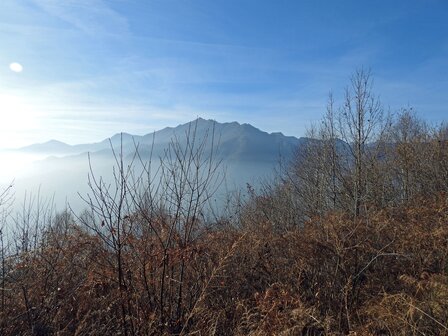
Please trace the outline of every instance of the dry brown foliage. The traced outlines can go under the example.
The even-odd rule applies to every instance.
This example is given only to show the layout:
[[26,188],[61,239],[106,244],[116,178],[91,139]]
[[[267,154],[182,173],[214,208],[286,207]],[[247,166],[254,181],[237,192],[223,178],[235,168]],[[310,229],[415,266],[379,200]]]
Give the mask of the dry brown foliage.
[[[225,229],[206,232],[188,246],[176,246],[169,250],[169,279],[177,279],[174,275],[181,260],[187,261],[184,280],[185,294],[180,319],[167,319],[164,325],[160,325],[160,278],[162,252],[151,235],[128,235],[123,257],[126,272],[126,288],[120,290],[115,274],[112,252],[94,235],[82,230],[74,222],[65,231],[49,231],[43,238],[39,249],[11,258],[4,290],[6,300],[0,315],[2,335],[91,335],[122,334],[120,310],[124,299],[127,319],[133,322],[128,334],[141,335],[161,334],[206,335],[338,335],[342,334],[373,335],[448,335],[448,202],[445,194],[430,199],[420,200],[406,206],[369,212],[369,216],[356,219],[340,212],[309,220],[303,228],[279,232],[267,220],[248,223],[241,229]],[[164,308],[168,312],[176,310],[175,291],[177,287],[173,281],[168,281],[168,298]]]

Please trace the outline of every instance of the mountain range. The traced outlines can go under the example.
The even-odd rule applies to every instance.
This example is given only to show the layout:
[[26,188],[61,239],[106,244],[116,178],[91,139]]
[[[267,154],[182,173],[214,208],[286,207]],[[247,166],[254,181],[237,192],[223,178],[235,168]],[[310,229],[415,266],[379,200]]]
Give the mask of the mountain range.
[[279,132],[271,133],[264,132],[249,124],[241,124],[237,122],[223,123],[199,118],[193,121],[174,127],[167,127],[161,130],[141,136],[127,133],[118,133],[109,138],[97,143],[70,145],[54,139],[44,143],[35,144],[17,149],[21,152],[54,156],[65,156],[81,154],[86,152],[95,153],[111,150],[111,145],[115,148],[122,146],[129,151],[135,148],[136,143],[142,148],[153,146],[157,149],[165,146],[176,137],[181,141],[185,139],[185,135],[189,132],[199,139],[214,138],[224,159],[239,160],[264,160],[271,161],[273,155],[284,154],[297,147],[305,138],[298,139],[292,136],[286,136]]
[[281,133],[266,133],[248,124],[241,124],[237,122],[223,123],[199,118],[190,122],[173,127],[167,127],[161,130],[144,135],[134,135],[126,133],[117,133],[110,138],[96,143],[71,145],[55,140],[29,146],[18,149],[18,153],[29,154],[46,158],[30,164],[25,175],[16,177],[16,199],[23,194],[24,190],[32,191],[39,189],[43,196],[54,195],[57,205],[62,205],[67,201],[77,209],[81,209],[83,204],[79,202],[79,194],[88,194],[87,178],[89,171],[89,156],[91,167],[96,175],[104,177],[111,177],[113,162],[113,148],[115,153],[122,152],[125,158],[130,159],[137,149],[143,159],[149,159],[150,152],[153,159],[162,156],[172,141],[176,142],[183,146],[194,137],[199,145],[205,138],[205,153],[210,150],[212,145],[217,148],[214,158],[219,159],[225,172],[226,182],[226,191],[245,188],[246,184],[256,185],[262,180],[273,176],[274,168],[278,165],[280,158],[287,161],[297,148],[308,139],[286,136]]

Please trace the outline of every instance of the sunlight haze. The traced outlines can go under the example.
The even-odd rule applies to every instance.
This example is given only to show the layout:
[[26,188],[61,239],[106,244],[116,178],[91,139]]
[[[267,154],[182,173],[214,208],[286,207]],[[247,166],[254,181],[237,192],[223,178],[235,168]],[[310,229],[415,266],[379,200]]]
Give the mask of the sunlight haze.
[[351,71],[360,67],[370,68],[375,78],[375,88],[385,107],[394,112],[408,104],[434,124],[441,121],[448,103],[446,75],[448,67],[447,26],[448,4],[444,1],[342,1],[194,1],[147,1],[91,0],[69,1],[37,0],[5,0],[0,2],[0,104],[1,122],[0,149],[57,139],[71,144],[98,141],[122,131],[137,134],[146,134],[167,126],[175,126],[200,116],[224,122],[234,120],[250,123],[269,132],[280,131],[288,135],[302,136],[309,125],[324,111],[329,90],[341,95]]

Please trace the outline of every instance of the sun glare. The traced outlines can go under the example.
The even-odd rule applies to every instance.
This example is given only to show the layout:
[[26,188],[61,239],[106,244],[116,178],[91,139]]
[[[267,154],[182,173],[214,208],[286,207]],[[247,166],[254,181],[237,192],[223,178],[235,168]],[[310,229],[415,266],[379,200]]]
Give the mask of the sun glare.
[[11,151],[0,151],[0,162],[7,163],[2,165],[2,169],[0,171],[0,188],[4,184],[12,181],[15,179],[23,177],[28,176],[33,173],[32,168],[32,163],[45,158],[45,155],[36,155]]
[[28,110],[26,105],[22,103],[18,97],[10,95],[4,95],[0,94],[0,102],[2,123],[5,127],[9,129],[18,126],[21,122],[27,123],[29,115]]
[[0,148],[11,147],[9,146],[15,147],[17,143],[20,143],[20,134],[24,132],[31,131],[37,126],[37,120],[32,107],[27,104],[19,97],[15,95],[0,94],[0,116],[1,120],[0,127],[0,139],[1,141]]
[[14,62],[9,65],[10,70],[14,72],[19,73],[23,71],[23,66],[21,64]]

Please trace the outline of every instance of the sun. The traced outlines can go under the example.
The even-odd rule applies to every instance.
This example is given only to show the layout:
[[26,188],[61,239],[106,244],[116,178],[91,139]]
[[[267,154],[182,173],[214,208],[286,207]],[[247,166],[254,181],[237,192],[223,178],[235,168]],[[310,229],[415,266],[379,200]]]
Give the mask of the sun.
[[14,62],[9,65],[10,70],[17,73],[21,73],[23,71],[23,67],[20,63]]

